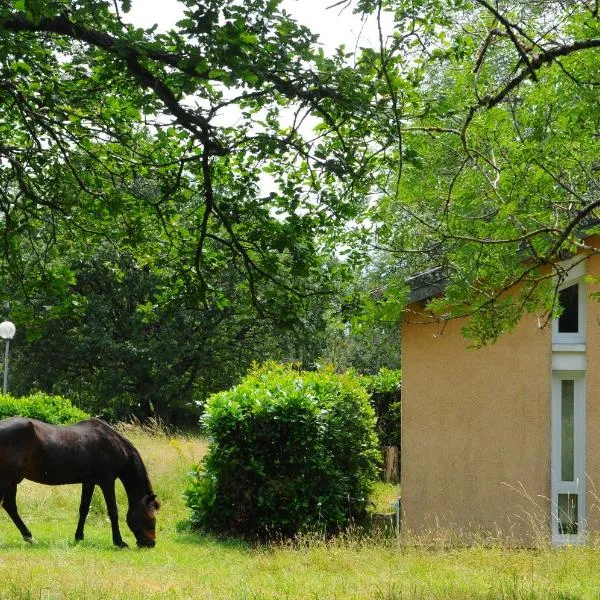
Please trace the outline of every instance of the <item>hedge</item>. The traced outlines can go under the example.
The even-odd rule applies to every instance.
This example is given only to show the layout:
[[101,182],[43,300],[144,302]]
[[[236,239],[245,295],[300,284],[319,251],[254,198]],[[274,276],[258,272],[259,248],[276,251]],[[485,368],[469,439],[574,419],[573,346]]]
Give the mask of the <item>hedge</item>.
[[383,368],[375,375],[361,375],[361,380],[371,398],[371,403],[375,411],[377,420],[376,429],[381,446],[401,446],[401,371]]
[[250,373],[239,386],[208,398],[203,424],[211,440],[208,453],[191,478],[185,493],[194,524],[211,531],[261,537],[290,536],[302,531],[315,530],[330,532],[364,516],[369,492],[378,472],[380,458],[375,430],[375,416],[367,394],[359,379],[352,374],[338,375],[332,372],[300,372],[291,366],[270,363]]
[[90,415],[73,405],[71,401],[63,397],[38,392],[31,395],[17,398],[7,395],[0,395],[0,418],[5,418],[15,416],[20,416],[37,419],[43,421],[54,424],[70,424],[90,417]]

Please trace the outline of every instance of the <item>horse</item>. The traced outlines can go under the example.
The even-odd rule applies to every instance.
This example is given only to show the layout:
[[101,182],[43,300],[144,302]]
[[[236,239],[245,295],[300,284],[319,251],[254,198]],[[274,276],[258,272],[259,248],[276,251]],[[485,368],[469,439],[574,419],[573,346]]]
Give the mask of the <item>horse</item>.
[[123,483],[128,500],[127,525],[133,533],[139,547],[154,547],[156,542],[155,530],[156,516],[159,504],[152,489],[145,466],[138,452],[130,442],[102,420],[93,418],[68,426],[55,426],[31,418],[12,417],[0,420],[0,502],[18,529],[26,542],[35,543],[33,536],[19,515],[16,503],[17,485],[24,479],[49,485],[82,483],[79,519],[75,535],[75,542],[84,540],[84,528],[95,486],[99,486],[103,493],[112,529],[112,543],[118,547],[127,547],[119,531],[118,512],[115,494],[115,482],[117,478]]

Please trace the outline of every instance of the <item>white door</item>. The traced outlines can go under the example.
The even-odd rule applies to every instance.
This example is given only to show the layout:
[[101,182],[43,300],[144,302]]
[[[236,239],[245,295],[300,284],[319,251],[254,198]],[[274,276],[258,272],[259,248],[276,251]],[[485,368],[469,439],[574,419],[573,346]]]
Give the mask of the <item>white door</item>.
[[585,378],[583,372],[571,371],[553,372],[552,409],[552,452],[551,456],[552,486],[551,510],[552,514],[552,541],[557,544],[566,543],[576,543],[582,541],[585,535],[586,507],[585,444]]

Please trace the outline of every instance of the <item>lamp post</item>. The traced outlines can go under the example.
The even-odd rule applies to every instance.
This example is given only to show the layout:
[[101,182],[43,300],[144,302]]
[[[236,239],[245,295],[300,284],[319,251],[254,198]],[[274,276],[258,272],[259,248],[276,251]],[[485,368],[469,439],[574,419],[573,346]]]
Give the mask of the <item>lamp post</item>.
[[4,372],[3,385],[3,394],[5,395],[7,392],[8,370],[8,366],[9,346],[10,341],[14,336],[16,332],[16,327],[12,322],[8,321],[3,321],[0,325],[0,337],[6,341],[5,352]]

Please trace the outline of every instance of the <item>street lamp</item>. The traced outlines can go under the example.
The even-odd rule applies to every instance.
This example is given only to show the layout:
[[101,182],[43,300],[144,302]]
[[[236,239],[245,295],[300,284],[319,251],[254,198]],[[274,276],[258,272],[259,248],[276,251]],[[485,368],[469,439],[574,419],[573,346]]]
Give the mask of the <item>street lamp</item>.
[[14,336],[16,332],[16,327],[12,322],[8,321],[3,321],[0,325],[0,337],[6,341],[5,352],[4,374],[3,383],[3,394],[7,394],[8,367],[9,345],[10,341]]

